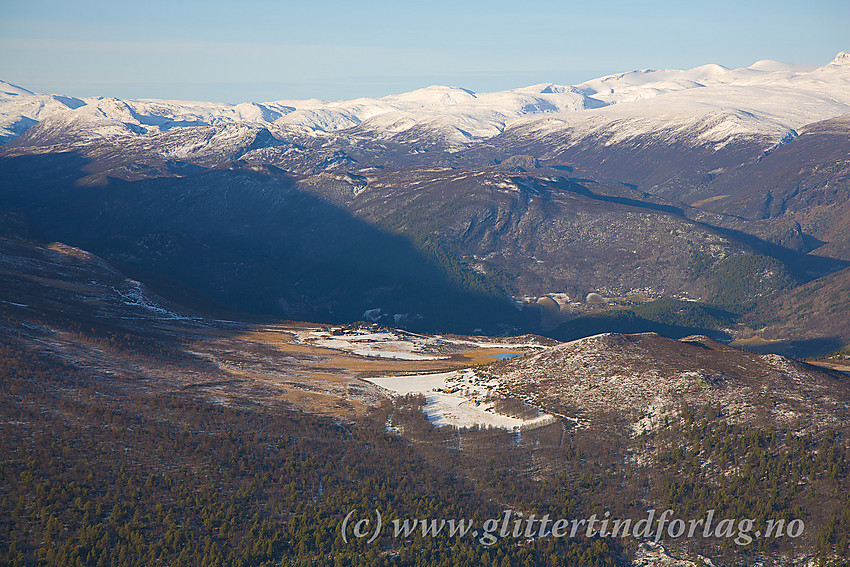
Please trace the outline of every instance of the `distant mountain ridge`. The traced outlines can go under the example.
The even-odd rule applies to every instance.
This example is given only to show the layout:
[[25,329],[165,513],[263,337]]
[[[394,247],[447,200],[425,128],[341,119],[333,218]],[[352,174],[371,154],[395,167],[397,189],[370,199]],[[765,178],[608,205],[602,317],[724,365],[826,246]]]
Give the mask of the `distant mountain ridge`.
[[[458,87],[433,86],[406,93],[378,98],[360,98],[346,101],[294,100],[232,104],[141,99],[123,100],[107,97],[76,98],[35,93],[8,83],[0,83],[0,137],[10,140],[44,119],[66,124],[85,119],[102,124],[97,133],[106,136],[152,133],[178,127],[234,123],[255,124],[274,130],[291,130],[316,133],[355,128],[388,136],[422,125],[434,129],[447,128],[446,144],[457,146],[496,135],[519,122],[539,119],[541,115],[571,115],[569,127],[594,130],[595,125],[624,119],[623,114],[650,121],[645,124],[635,123],[630,130],[677,128],[683,124],[671,119],[671,114],[689,115],[688,122],[719,109],[738,115],[741,125],[726,121],[701,133],[711,139],[724,136],[728,129],[782,138],[788,131],[808,123],[850,113],[847,53],[842,52],[824,67],[808,68],[763,60],[747,68],[729,69],[719,65],[706,65],[688,70],[645,70],[606,76],[573,86],[542,84],[492,93],[477,93]],[[543,122],[535,129],[557,130],[563,125]],[[663,109],[657,120],[648,120]],[[612,109],[594,113],[605,106]]]

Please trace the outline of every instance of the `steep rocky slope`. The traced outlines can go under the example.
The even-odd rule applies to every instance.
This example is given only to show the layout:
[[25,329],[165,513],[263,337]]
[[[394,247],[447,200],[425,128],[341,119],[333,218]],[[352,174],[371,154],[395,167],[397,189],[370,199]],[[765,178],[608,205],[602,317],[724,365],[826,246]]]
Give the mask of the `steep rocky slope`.
[[799,356],[805,354],[824,355],[850,347],[850,269],[845,269],[771,297],[763,298],[749,314],[741,321],[750,327],[749,343],[743,342],[748,348],[765,349]]
[[750,218],[770,219],[772,223],[786,219],[797,223],[802,231],[817,240],[810,246],[818,254],[845,259],[850,258],[850,165],[850,115],[804,126],[795,139],[771,152],[750,167],[731,172],[704,188],[702,195],[713,195],[701,206]]

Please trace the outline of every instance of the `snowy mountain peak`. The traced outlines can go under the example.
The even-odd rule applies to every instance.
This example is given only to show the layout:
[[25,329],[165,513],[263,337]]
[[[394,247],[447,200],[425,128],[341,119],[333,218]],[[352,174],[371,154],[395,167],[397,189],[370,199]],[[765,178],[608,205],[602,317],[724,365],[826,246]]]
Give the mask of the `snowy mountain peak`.
[[747,69],[764,72],[800,72],[800,73],[813,71],[818,67],[814,65],[803,65],[786,63],[774,60],[760,60],[749,66]]
[[575,90],[573,87],[553,84],[548,84],[539,92],[542,94],[561,94],[569,92],[574,92]]
[[12,96],[29,95],[33,95],[34,93],[28,90],[13,84],[2,81],[0,81],[0,96],[4,96],[7,97]]
[[838,53],[828,65],[831,66],[850,67],[850,52],[843,51]]
[[724,73],[729,71],[730,69],[722,65],[713,63],[696,67],[690,70],[696,72],[700,72],[706,74],[711,74]]
[[460,87],[454,87],[433,85],[428,87],[397,95],[392,95],[388,97],[384,97],[384,100],[394,100],[417,104],[417,103],[423,107],[453,105],[467,103],[477,98],[476,92]]

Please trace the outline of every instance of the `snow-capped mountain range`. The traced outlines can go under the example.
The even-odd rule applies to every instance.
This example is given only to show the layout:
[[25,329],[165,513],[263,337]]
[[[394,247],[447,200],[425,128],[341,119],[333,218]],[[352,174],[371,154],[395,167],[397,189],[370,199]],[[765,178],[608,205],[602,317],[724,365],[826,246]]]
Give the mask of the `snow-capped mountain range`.
[[458,87],[433,86],[398,95],[342,101],[310,100],[287,100],[233,104],[142,99],[127,100],[105,97],[78,98],[37,93],[0,81],[0,141],[7,142],[38,124],[63,138],[78,141],[154,134],[181,127],[239,124],[266,128],[273,134],[297,134],[315,136],[356,127],[357,132],[384,139],[423,129],[437,135],[446,149],[460,149],[513,128],[535,137],[567,130],[573,138],[606,134],[608,143],[615,143],[631,136],[653,132],[675,135],[689,129],[699,142],[722,146],[739,133],[765,139],[766,148],[793,135],[806,124],[850,113],[850,53],[841,52],[825,67],[807,67],[763,60],[745,68],[729,69],[719,65],[706,65],[688,70],[644,70],[603,77],[572,86],[544,84],[492,93],[477,93]]

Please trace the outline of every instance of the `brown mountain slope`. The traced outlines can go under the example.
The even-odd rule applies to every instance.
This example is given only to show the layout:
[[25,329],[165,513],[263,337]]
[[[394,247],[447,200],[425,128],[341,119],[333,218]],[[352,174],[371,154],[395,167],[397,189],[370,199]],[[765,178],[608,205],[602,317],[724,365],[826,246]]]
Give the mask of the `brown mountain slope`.
[[781,341],[788,353],[807,352],[825,354],[850,347],[850,267],[763,300],[741,321],[752,329],[752,333],[768,341]]
[[757,162],[720,177],[702,190],[700,197],[709,197],[702,207],[754,219],[786,219],[799,223],[802,231],[826,244],[817,249],[816,254],[850,260],[850,115],[804,126],[798,137],[765,156]]
[[668,415],[674,415],[685,406],[718,408],[726,420],[805,428],[844,422],[850,409],[850,377],[775,355],[759,355],[739,350],[698,335],[676,341],[653,333],[627,335],[607,333],[563,344],[536,355],[500,363],[493,368],[500,380],[503,393],[526,400],[548,411],[575,418],[582,424],[614,412],[640,430],[656,427]]

